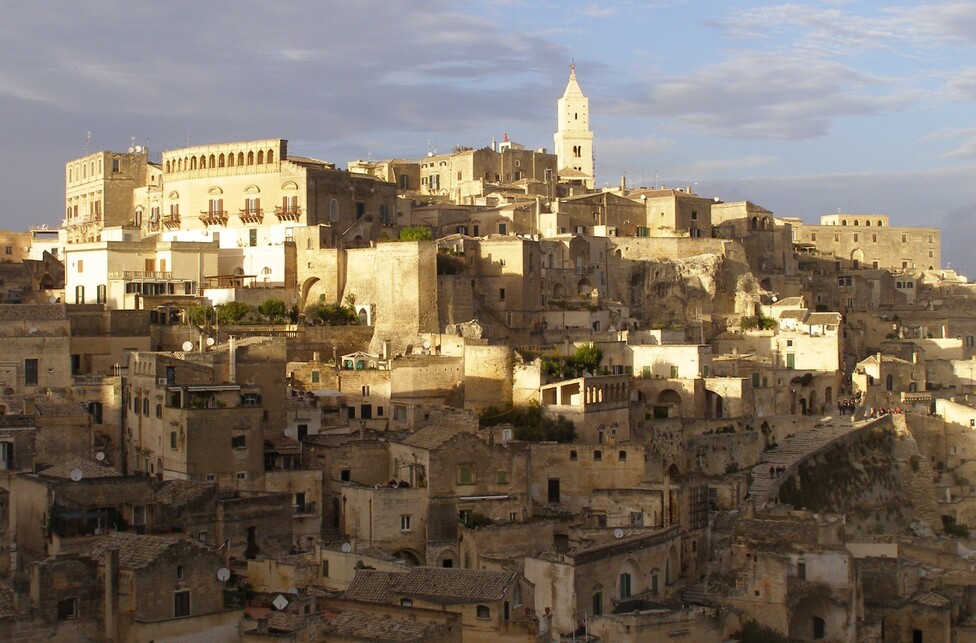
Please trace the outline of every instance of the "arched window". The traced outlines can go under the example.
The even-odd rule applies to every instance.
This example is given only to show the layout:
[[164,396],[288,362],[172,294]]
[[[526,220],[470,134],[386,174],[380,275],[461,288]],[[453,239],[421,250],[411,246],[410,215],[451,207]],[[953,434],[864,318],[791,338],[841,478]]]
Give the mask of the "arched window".
[[886,390],[888,391],[892,391],[893,389],[893,376],[889,374],[886,378]]
[[228,167],[234,167],[235,165],[235,157],[233,153],[232,153],[230,154],[229,154],[227,159],[228,163]]
[[238,160],[238,166],[240,166],[244,165],[244,154],[243,152],[239,152],[237,162]]
[[270,164],[274,162],[274,151],[269,149],[267,153],[266,160],[267,163]]
[[865,226],[868,227],[872,226],[871,225],[871,221],[870,220],[866,220],[865,222]]
[[332,199],[330,205],[330,213],[329,217],[331,222],[337,222],[339,219],[338,207],[338,203],[336,199]]
[[253,151],[249,151],[247,154],[247,165],[250,165],[249,166],[254,164],[254,155]]
[[212,168],[216,167],[216,158],[214,154],[211,154],[209,160],[209,167]]
[[226,160],[225,156],[222,152],[218,158],[218,167],[225,167]]
[[490,608],[485,605],[477,605],[476,610],[476,617],[480,619],[490,619]]
[[853,223],[854,226],[859,226],[859,220],[854,220]]
[[256,159],[257,164],[263,164],[264,162],[264,154],[263,150],[259,150],[257,154],[257,161]]

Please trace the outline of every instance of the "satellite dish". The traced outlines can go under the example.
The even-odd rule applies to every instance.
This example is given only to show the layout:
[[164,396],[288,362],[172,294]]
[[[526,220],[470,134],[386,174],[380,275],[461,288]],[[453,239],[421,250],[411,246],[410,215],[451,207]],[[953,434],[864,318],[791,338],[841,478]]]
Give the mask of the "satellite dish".
[[135,152],[135,148],[134,146],[130,146],[129,148],[128,146],[128,153],[130,153],[130,154]]
[[182,347],[183,351],[188,351],[186,352],[192,351],[193,345],[194,344],[190,341],[187,341],[183,342]]
[[624,531],[620,528],[616,528],[613,532],[613,536],[617,539],[621,539],[624,535]]
[[209,336],[206,340],[206,344],[209,348],[209,346],[213,346],[216,342],[214,338]]
[[101,462],[104,461],[106,456],[104,452],[100,451],[98,452],[97,452],[95,457],[97,461]]
[[140,153],[143,151],[143,147],[139,145],[136,145],[134,149],[134,150],[136,153]]
[[340,549],[343,553],[347,553],[351,552],[352,548],[351,544],[347,542],[346,542],[342,544]]
[[290,603],[283,595],[279,594],[272,603],[275,608],[280,611],[284,609]]
[[81,469],[76,467],[71,470],[70,475],[71,480],[76,482],[80,481],[83,477],[83,473]]
[[293,433],[292,429],[289,428],[284,430],[284,435],[287,437],[292,437]]
[[223,567],[217,570],[216,576],[218,580],[222,582],[226,582],[230,578],[231,574],[230,569]]
[[52,296],[50,297],[49,298],[49,303],[53,304],[57,302],[57,297],[53,296]]
[[429,349],[430,347],[430,343],[428,340],[424,340],[422,344],[423,348],[425,349]]

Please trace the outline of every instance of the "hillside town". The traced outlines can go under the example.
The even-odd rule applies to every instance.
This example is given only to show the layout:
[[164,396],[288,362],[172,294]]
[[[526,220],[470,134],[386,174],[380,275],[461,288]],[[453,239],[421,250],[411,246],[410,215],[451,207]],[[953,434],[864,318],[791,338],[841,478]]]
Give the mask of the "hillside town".
[[571,68],[552,139],[530,148],[500,131],[489,146],[345,164],[295,155],[283,138],[204,144],[152,153],[140,145],[65,161],[63,220],[0,236],[0,637],[3,641],[418,642],[812,641],[942,643],[976,641],[976,408],[976,284],[942,266],[940,229],[893,226],[885,213],[831,213],[812,224],[754,203],[695,193],[693,186],[598,185],[588,98]]

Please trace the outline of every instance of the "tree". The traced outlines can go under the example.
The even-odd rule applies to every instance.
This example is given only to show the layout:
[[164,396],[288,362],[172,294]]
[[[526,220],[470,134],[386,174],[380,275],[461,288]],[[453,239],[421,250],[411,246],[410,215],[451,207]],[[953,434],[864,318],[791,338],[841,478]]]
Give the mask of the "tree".
[[345,306],[335,303],[325,303],[323,299],[306,307],[305,312],[305,317],[308,322],[329,325],[354,325],[359,323],[359,318],[355,309],[351,306]]
[[240,323],[251,311],[251,307],[243,302],[232,301],[225,304],[216,305],[216,314],[218,323],[225,324],[233,324]]
[[587,371],[595,374],[603,358],[603,352],[598,346],[593,343],[589,343],[578,346],[572,359],[573,362],[578,369]]
[[208,321],[211,316],[211,311],[209,307],[196,304],[190,304],[185,310],[187,317],[191,323],[202,326],[207,324]]
[[400,231],[400,241],[430,241],[433,237],[432,232],[428,227],[420,225],[404,227]]
[[284,319],[288,313],[288,309],[284,301],[272,298],[265,301],[258,306],[258,312],[270,321],[275,322]]
[[511,407],[507,409],[501,409],[491,406],[484,410],[479,419],[479,426],[483,428],[505,423],[512,424],[515,430],[514,435],[515,439],[523,441],[553,441],[563,443],[572,442],[576,437],[575,426],[567,419],[561,415],[554,419],[545,415],[541,406],[538,402],[533,402],[526,406]]

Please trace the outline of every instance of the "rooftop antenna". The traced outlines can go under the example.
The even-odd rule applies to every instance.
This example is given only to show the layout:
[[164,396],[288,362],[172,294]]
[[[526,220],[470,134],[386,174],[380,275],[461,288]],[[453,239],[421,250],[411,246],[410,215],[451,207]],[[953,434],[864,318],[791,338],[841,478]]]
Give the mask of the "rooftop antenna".
[[190,146],[190,142],[192,137],[191,133],[187,133],[185,134],[186,140],[186,146],[188,147]]
[[84,155],[88,155],[89,146],[92,134],[91,130],[87,130],[84,146]]

